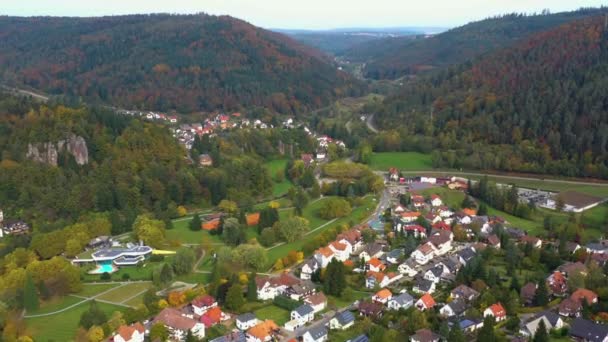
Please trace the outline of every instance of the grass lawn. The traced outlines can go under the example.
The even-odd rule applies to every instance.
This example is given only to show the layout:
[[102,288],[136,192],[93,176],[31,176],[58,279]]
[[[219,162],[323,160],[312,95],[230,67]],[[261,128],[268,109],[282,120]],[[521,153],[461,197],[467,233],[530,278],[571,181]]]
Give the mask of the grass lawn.
[[[47,316],[25,319],[28,334],[32,336],[35,341],[45,342],[48,341],[73,341],[77,329],[81,314],[89,308],[89,302],[84,303],[59,314]],[[125,309],[118,306],[97,302],[98,307],[106,313],[108,317],[115,311],[121,311]]]
[[290,313],[286,310],[281,308],[274,305],[270,305],[259,309],[253,312],[257,318],[262,320],[267,319],[275,320],[274,321],[277,325],[282,326],[288,321],[290,320]]
[[66,296],[62,297],[54,297],[49,300],[45,302],[42,302],[39,309],[32,311],[28,311],[26,315],[30,315],[43,314],[53,312],[65,308],[69,306],[77,303],[83,300],[83,299],[71,296]]
[[341,308],[347,307],[355,301],[364,298],[370,297],[370,294],[368,293],[363,292],[359,291],[352,291],[352,298],[349,300],[345,300],[339,297],[331,296],[332,295],[327,295],[328,301],[328,307],[330,308],[334,307]]
[[130,280],[144,280],[146,281],[151,280],[153,270],[159,266],[166,262],[169,263],[171,259],[170,255],[160,262],[154,262],[146,261],[143,266],[130,266],[120,267],[118,271],[111,274],[111,279],[107,280],[102,280],[101,275],[95,274],[88,274],[87,269],[83,268],[82,273],[82,278],[84,282],[124,281],[126,281],[123,278],[124,274],[128,274]]
[[83,284],[83,289],[79,292],[75,294],[81,296],[86,297],[91,297],[98,294],[113,288],[117,287],[119,284]]
[[415,152],[379,152],[377,153],[373,153],[371,157],[370,167],[374,170],[387,171],[389,168],[394,167],[404,171],[421,170],[432,170],[431,155]]
[[124,301],[128,300],[137,295],[147,290],[151,285],[151,283],[144,283],[138,282],[121,286],[106,293],[105,293],[97,298],[104,300],[121,303]]
[[362,325],[357,322],[352,326],[348,329],[344,330],[331,330],[329,333],[329,337],[328,341],[333,342],[343,342],[358,336],[364,333]]
[[204,236],[210,243],[224,244],[223,243],[220,236],[216,235],[212,235],[207,231],[201,230],[193,231],[189,229],[189,224],[190,220],[173,220],[173,228],[166,230],[167,239],[171,241],[178,241],[182,243],[198,244],[202,242]]
[[280,197],[286,194],[287,192],[293,185],[289,180],[285,178],[282,182],[276,182],[275,179],[277,172],[284,172],[288,161],[287,159],[279,159],[277,160],[273,160],[265,163],[265,167],[269,170],[270,175],[273,180],[273,191],[272,193],[273,197]]
[[[317,213],[324,200],[321,200],[311,205],[304,209],[304,217],[310,220],[311,232],[302,239],[294,242],[285,244],[272,248],[268,251],[269,269],[277,259],[286,256],[291,250],[301,250],[304,243],[325,231],[332,228],[343,224],[347,224],[351,221],[359,223],[365,219],[375,210],[376,204],[374,195],[365,197],[362,205],[354,209],[349,216],[341,218],[315,231],[311,231],[328,222],[318,217],[312,217],[312,213]],[[282,220],[287,214],[283,210],[280,214]],[[316,225],[313,225],[313,221]]]

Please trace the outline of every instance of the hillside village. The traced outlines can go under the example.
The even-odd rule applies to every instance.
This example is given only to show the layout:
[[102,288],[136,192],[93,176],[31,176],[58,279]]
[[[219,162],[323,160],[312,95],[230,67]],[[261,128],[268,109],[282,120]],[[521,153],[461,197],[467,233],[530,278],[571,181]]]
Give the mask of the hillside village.
[[[267,302],[290,313],[283,323],[249,312],[231,310],[225,299],[221,302],[209,294],[188,294],[190,301],[164,308],[152,318],[117,328],[112,341],[145,341],[152,331],[162,326],[171,340],[182,341],[205,338],[217,325],[229,328],[229,334],[209,339],[214,342],[245,341],[303,341],[310,342],[339,341],[347,336],[349,341],[363,342],[375,339],[368,332],[357,335],[361,326],[405,329],[411,342],[456,341],[461,337],[487,341],[500,335],[514,341],[525,341],[538,335],[539,328],[554,338],[568,337],[582,341],[602,341],[608,339],[608,326],[597,323],[607,318],[601,297],[607,289],[603,271],[608,265],[608,242],[602,241],[582,246],[573,241],[544,240],[528,234],[501,217],[480,213],[484,209],[469,195],[471,183],[459,178],[403,177],[394,169],[390,169],[386,181],[390,205],[382,215],[385,228],[376,231],[364,223],[343,231],[296,266],[284,271],[251,277],[241,296],[252,302]],[[452,204],[441,194],[465,193],[467,207]],[[99,238],[89,244],[95,251],[109,247]],[[247,222],[254,226],[260,220],[259,214],[247,216]],[[344,304],[338,305],[334,298],[343,298]],[[202,223],[202,229],[209,229],[209,223]],[[10,225],[4,232],[10,234]]]

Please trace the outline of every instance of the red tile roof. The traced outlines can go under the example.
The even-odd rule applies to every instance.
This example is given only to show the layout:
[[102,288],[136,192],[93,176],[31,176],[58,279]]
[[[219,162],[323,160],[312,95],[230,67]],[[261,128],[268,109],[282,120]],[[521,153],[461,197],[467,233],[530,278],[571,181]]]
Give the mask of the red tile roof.
[[499,318],[506,317],[506,311],[500,302],[492,305],[488,308],[492,311],[494,317]]
[[390,290],[386,289],[383,289],[379,291],[374,295],[377,297],[381,299],[387,299],[392,297],[392,293]]
[[425,293],[420,299],[420,301],[422,301],[426,309],[434,307],[436,303],[434,299],[429,293]]
[[166,326],[171,327],[175,329],[186,331],[191,329],[198,323],[194,320],[181,315],[180,311],[173,308],[165,308],[154,318],[153,323],[161,323]]
[[280,329],[273,320],[266,320],[258,324],[247,331],[248,334],[262,341],[265,341],[267,337],[272,335],[276,331]]
[[597,300],[597,294],[590,290],[582,288],[578,288],[571,296],[571,299],[579,301],[582,301],[582,298],[586,300],[588,304],[591,304]]
[[118,328],[117,332],[123,339],[127,341],[131,339],[136,330],[137,331],[141,334],[142,334],[146,331],[145,330],[144,326],[140,323],[138,322],[130,326],[123,325]]

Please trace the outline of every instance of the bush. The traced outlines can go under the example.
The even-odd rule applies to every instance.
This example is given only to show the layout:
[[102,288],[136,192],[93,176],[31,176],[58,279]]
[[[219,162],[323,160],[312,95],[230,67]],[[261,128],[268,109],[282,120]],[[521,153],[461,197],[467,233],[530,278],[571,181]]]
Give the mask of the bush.
[[164,255],[162,255],[152,254],[149,259],[152,262],[159,262],[164,260]]
[[291,311],[303,304],[302,303],[284,296],[278,296],[273,300],[273,304],[281,308],[286,310]]
[[352,210],[350,203],[346,200],[341,198],[330,198],[326,203],[319,211],[319,215],[326,220],[330,220],[335,218],[342,217],[346,216],[350,214]]
[[110,278],[112,278],[110,273],[106,272],[105,272],[100,275],[100,279],[105,281],[110,280],[112,279]]
[[130,279],[130,275],[128,273],[124,273],[121,278],[122,278],[123,281],[126,281]]

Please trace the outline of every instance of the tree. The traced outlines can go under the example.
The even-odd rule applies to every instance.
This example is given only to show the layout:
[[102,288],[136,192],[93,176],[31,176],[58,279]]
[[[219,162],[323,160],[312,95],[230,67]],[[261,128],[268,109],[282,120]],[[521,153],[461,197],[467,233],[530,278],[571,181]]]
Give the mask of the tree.
[[79,325],[86,329],[90,329],[93,325],[101,326],[107,321],[107,317],[105,313],[98,306],[96,300],[91,300],[89,307],[86,311],[82,313],[80,318]]
[[189,223],[189,226],[190,230],[195,231],[200,231],[201,229],[201,220],[199,215],[197,214],[195,214],[192,219]]
[[226,296],[226,307],[231,310],[239,310],[243,305],[245,301],[243,295],[243,293],[241,285],[235,282],[229,289]]
[[257,300],[257,288],[256,279],[257,275],[254,271],[249,275],[248,279],[247,290],[247,300],[251,302]]
[[478,341],[491,342],[492,342],[496,341],[496,338],[494,330],[495,317],[489,315],[484,318],[484,319],[482,328],[479,331],[477,338]]
[[228,200],[222,200],[218,205],[218,209],[219,209],[223,212],[229,215],[235,215],[238,210],[238,206],[236,202]]
[[541,279],[538,283],[537,289],[535,294],[534,301],[536,306],[545,306],[548,304],[549,300],[548,290],[545,281]]
[[323,207],[319,211],[319,215],[326,220],[330,220],[335,218],[342,217],[349,215],[352,210],[351,206],[349,202],[342,198],[331,198],[326,201]]
[[292,217],[277,223],[278,230],[281,237],[284,241],[289,242],[293,242],[303,237],[305,233],[309,231],[308,221],[301,217]]
[[149,215],[144,214],[137,217],[137,218],[133,224],[133,231],[137,239],[142,240],[146,244],[153,247],[158,248],[162,247],[164,245],[165,237],[165,223],[162,221],[152,219]]
[[295,208],[295,211],[296,215],[302,215],[304,209],[308,203],[309,199],[307,194],[302,188],[298,188],[298,189],[295,194],[293,200],[293,204]]
[[545,319],[541,319],[537,327],[536,331],[532,340],[534,342],[548,342],[550,341],[549,337],[544,320]]
[[172,267],[168,265],[170,264],[164,263],[163,264],[163,265],[159,267],[154,271],[153,276],[154,283],[158,285],[165,285],[169,283],[172,279],[173,277],[173,272]]
[[565,207],[565,201],[564,197],[562,193],[560,193],[556,196],[555,201],[555,207],[558,212],[562,212]]
[[463,332],[462,331],[459,324],[454,324],[451,329],[449,333],[447,341],[450,342],[466,342],[466,339]]
[[35,285],[32,277],[30,273],[27,273],[25,284],[23,292],[24,303],[24,308],[28,311],[33,311],[39,308],[39,302],[38,291]]
[[236,218],[229,218],[225,220],[223,227],[223,231],[222,236],[225,243],[229,245],[236,246],[246,241],[245,234],[241,226]]
[[344,264],[336,259],[333,259],[328,265],[326,270],[325,277],[323,284],[324,290],[325,293],[339,297],[347,286],[346,282],[345,273],[345,268]]
[[154,340],[163,341],[167,341],[169,336],[169,333],[167,329],[164,324],[160,323],[156,323],[151,327],[150,332],[150,339],[154,341]]
[[99,342],[103,341],[104,337],[104,330],[99,326],[95,325],[90,327],[87,333],[87,337],[89,342]]
[[172,261],[172,266],[173,270],[176,275],[183,275],[192,272],[193,267],[195,262],[195,255],[193,249],[184,247],[177,250],[177,251]]

